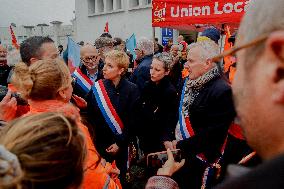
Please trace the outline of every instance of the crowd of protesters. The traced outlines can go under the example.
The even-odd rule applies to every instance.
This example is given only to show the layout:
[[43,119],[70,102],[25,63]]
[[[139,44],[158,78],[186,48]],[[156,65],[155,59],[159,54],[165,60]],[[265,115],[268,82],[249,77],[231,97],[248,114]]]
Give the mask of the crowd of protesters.
[[[0,187],[5,189],[50,188],[111,188],[184,189],[213,188],[223,189],[242,188],[283,188],[284,161],[283,134],[283,104],[284,100],[283,67],[284,46],[283,0],[259,1],[251,2],[250,8],[245,15],[237,34],[236,47],[232,47],[231,51],[220,54],[220,30],[214,27],[206,28],[194,43],[187,44],[182,36],[177,37],[177,44],[171,39],[164,47],[154,40],[143,38],[137,41],[134,55],[128,52],[124,41],[107,33],[102,34],[94,43],[80,43],[80,66],[73,71],[64,59],[66,55],[62,46],[56,47],[54,41],[48,37],[38,36],[30,37],[20,44],[19,57],[15,54],[9,54],[4,46],[0,45]],[[162,166],[154,167],[148,157],[154,153],[153,158],[163,154],[167,157]],[[231,56],[234,60],[228,69],[223,67],[225,57]],[[238,65],[233,82],[229,70]],[[180,151],[180,159],[176,158],[176,153]],[[275,22],[270,22],[268,16]]]

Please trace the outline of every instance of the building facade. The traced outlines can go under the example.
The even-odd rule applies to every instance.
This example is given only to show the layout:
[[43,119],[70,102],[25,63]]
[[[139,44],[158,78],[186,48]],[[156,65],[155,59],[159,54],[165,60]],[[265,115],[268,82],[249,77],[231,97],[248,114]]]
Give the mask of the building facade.
[[[69,36],[73,38],[74,38],[74,32],[73,25],[62,25],[62,22],[56,21],[52,21],[51,25],[43,24],[39,24],[35,26],[22,26],[12,27],[18,43],[19,44],[26,39],[32,36],[48,36],[54,40],[57,45],[63,45],[65,49],[67,45],[67,37]],[[3,45],[9,49],[7,50],[12,50],[12,42],[11,38],[10,29],[9,27],[0,27],[0,40]]]
[[[159,38],[160,43],[162,38],[162,30],[159,28],[152,29],[152,0],[75,0],[75,13],[76,17],[75,19],[76,41],[83,41],[93,43],[104,31],[105,26],[108,21],[109,27],[109,33],[114,37],[119,37],[125,40],[129,38],[133,33],[135,34],[137,39],[144,37],[148,38],[153,39],[154,36]],[[178,32],[175,30],[173,30],[173,38],[176,39]]]

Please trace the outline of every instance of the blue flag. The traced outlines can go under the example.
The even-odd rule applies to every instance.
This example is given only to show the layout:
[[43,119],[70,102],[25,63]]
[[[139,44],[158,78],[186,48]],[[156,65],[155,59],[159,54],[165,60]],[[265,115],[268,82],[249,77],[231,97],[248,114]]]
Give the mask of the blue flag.
[[79,45],[73,41],[69,36],[68,39],[67,49],[68,55],[68,66],[72,74],[74,72],[77,67],[79,67],[80,63],[80,45]]
[[128,39],[126,41],[126,45],[127,51],[128,49],[133,56],[134,60],[136,59],[136,55],[134,49],[135,51],[136,45],[136,39],[135,34],[131,34],[133,35]]

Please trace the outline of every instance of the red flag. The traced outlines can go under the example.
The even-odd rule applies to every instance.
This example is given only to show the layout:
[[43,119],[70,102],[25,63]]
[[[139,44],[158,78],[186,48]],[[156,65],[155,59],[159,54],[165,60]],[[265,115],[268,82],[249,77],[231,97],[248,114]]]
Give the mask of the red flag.
[[14,32],[12,28],[12,26],[10,26],[10,32],[12,40],[12,45],[17,49],[19,49],[19,44],[18,46],[17,40],[15,36]]
[[107,21],[104,29],[104,33],[109,33],[109,25]]

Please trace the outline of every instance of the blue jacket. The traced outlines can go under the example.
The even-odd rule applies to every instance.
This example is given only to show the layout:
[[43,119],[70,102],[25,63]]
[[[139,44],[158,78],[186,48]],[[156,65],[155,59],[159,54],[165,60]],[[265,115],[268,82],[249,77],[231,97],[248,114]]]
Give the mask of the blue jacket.
[[145,87],[145,83],[150,80],[150,66],[152,62],[153,56],[154,55],[148,55],[144,57],[141,62],[138,66],[134,71],[131,77],[130,76],[130,81],[136,84],[141,92],[144,87]]

